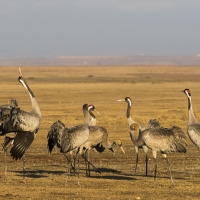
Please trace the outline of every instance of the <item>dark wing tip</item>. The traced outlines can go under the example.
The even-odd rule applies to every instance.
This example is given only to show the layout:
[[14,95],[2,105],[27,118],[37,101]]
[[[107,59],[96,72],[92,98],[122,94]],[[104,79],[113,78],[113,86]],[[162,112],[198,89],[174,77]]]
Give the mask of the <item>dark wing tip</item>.
[[32,143],[34,139],[34,135],[36,135],[32,132],[17,132],[16,137],[14,139],[13,147],[11,148],[10,153],[12,158],[16,160],[21,159],[25,153],[28,148],[29,148]]

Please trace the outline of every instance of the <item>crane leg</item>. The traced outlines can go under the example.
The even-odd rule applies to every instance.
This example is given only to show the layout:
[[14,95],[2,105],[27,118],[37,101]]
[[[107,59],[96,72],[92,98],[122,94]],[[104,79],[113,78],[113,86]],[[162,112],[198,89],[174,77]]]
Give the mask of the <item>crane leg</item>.
[[148,176],[148,157],[146,153],[146,176]]
[[[88,177],[90,177],[90,164],[88,161]],[[89,161],[89,149],[87,152],[87,160]]]
[[6,183],[7,179],[7,149],[8,148],[4,149],[4,180]]
[[155,157],[154,160],[154,186],[156,185],[156,181],[157,167],[157,162]]
[[74,172],[74,176],[75,176],[76,170],[76,157],[77,155],[75,153],[74,157],[73,162],[74,160],[74,165],[71,164],[71,170],[72,168]]
[[100,171],[89,161],[87,159],[83,154],[82,156],[86,162],[92,166],[95,170],[97,172],[101,174],[103,173]]
[[146,176],[148,176],[148,155],[147,154],[148,150],[147,146],[142,146],[145,154],[146,156]]
[[136,160],[135,173],[133,174],[136,174],[136,172],[138,164],[138,153],[136,153]]
[[80,185],[80,179],[79,175],[80,163],[80,154],[78,154],[78,185]]
[[22,158],[23,170],[23,182],[26,183],[25,178],[25,169],[26,171],[25,164],[25,153]]
[[74,165],[72,164],[71,159],[72,158],[68,158],[68,156],[66,154],[65,152],[64,155],[67,160],[69,165],[70,172],[71,174],[71,169],[73,169],[74,173],[75,176],[75,166],[76,158],[76,154],[74,157],[73,162],[74,160]]
[[88,162],[86,162],[86,176],[88,176],[89,178],[90,174],[90,165],[89,161],[90,163],[89,158],[89,150],[87,149],[85,153],[85,157],[87,161],[88,159]]
[[172,187],[174,187],[174,183],[171,172],[170,164],[167,158],[168,157],[165,158],[168,166],[168,169],[169,171],[172,184]]
[[71,158],[70,160],[66,154],[64,154],[64,155],[68,161],[68,171],[66,179],[66,185],[68,181],[68,177],[69,178],[71,172],[71,168],[72,164],[71,163]]
[[[88,164],[85,160],[86,172],[86,176],[88,176]],[[86,156],[84,157],[88,156],[85,154],[87,154],[87,150],[85,151],[83,156]]]
[[[85,163],[86,163],[86,175],[88,177],[90,176],[90,164],[89,164],[89,150],[87,149],[84,154],[85,154]],[[86,161],[86,160],[88,160]],[[88,162],[87,162],[88,161]]]
[[68,171],[66,179],[66,185],[68,181],[68,177],[70,176],[70,163],[68,163]]

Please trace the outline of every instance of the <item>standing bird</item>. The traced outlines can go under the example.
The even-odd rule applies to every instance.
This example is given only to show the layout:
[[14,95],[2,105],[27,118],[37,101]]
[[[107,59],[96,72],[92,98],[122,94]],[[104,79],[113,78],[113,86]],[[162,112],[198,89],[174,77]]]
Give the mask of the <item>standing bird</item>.
[[[89,162],[89,151],[91,148],[95,148],[96,151],[100,153],[104,151],[106,148],[115,153],[113,149],[114,146],[117,145],[119,146],[123,153],[125,153],[125,152],[122,146],[122,142],[119,140],[118,140],[111,142],[108,139],[108,134],[107,130],[103,127],[97,126],[94,125],[97,123],[92,123],[97,121],[93,119],[96,119],[95,115],[91,112],[95,110],[95,108],[93,105],[89,105],[88,108],[88,112],[86,109],[87,104],[84,104],[83,107],[84,118],[84,122],[89,124],[89,137],[85,144],[83,145],[85,150],[84,154],[85,158],[84,158],[88,164],[86,167],[86,175],[89,176],[90,176],[90,165],[92,165],[94,169],[98,172],[99,172],[96,167]],[[89,116],[90,116],[92,120],[89,120]]]
[[[7,104],[1,105],[0,108],[0,123],[1,123],[5,120],[10,117],[10,113],[13,108],[18,108],[18,103],[16,99],[10,99],[9,103]],[[7,150],[12,143],[14,139],[14,138],[16,135],[16,133],[9,133],[5,135],[5,137],[2,147],[3,145],[4,157],[4,166],[5,180],[7,176]]]
[[[84,104],[82,108],[84,116],[84,124],[88,124],[90,126],[95,126],[96,124],[96,118],[92,111],[96,111],[98,115],[100,113],[95,109],[94,105],[90,104],[91,105],[85,104]],[[83,156],[86,161],[86,176],[90,176],[90,163],[94,168],[95,169],[99,172],[94,165],[91,164],[89,160],[89,153],[90,149],[85,149]]]
[[[157,169],[157,164],[156,160],[157,152],[160,152],[164,158],[165,158],[168,165],[168,169],[169,171],[172,184],[173,187],[174,185],[173,179],[171,173],[170,164],[167,158],[167,153],[176,152],[182,153],[186,153],[187,149],[186,135],[185,134],[181,128],[177,126],[174,126],[170,128],[159,127],[157,128],[149,128],[145,130],[140,134],[138,139],[137,142],[139,146],[144,145],[146,145],[150,150],[151,148],[153,156],[154,162],[154,185],[155,185]],[[139,131],[138,124],[134,127]]]
[[71,160],[73,159],[69,158],[68,159],[67,153],[70,152],[71,154],[72,150],[77,150],[78,148],[78,185],[79,183],[79,170],[80,156],[82,152],[83,148],[83,145],[87,140],[89,136],[89,129],[87,124],[79,125],[72,127],[69,128],[65,127],[64,123],[63,123],[59,120],[58,120],[51,126],[47,136],[48,142],[48,146],[50,154],[51,153],[54,146],[57,145],[58,148],[60,148],[60,152],[62,152],[67,159],[68,161],[68,173],[67,178],[68,180],[68,175],[70,175],[70,170],[72,165]]
[[[128,121],[128,125],[130,132],[130,137],[134,145],[136,153],[136,159],[135,174],[137,169],[138,163],[138,152],[139,148],[143,148],[144,152],[146,156],[146,177],[148,174],[148,155],[147,157],[148,147],[147,149],[146,145],[139,145],[138,147],[138,143],[137,140],[142,131],[150,127],[155,128],[160,126],[159,122],[158,122],[154,119],[149,121],[149,123],[148,127],[142,126],[135,122],[132,118],[130,114],[130,111],[132,106],[132,102],[130,97],[127,97],[124,99],[117,100],[120,101],[127,102],[128,106],[127,107],[126,116]],[[138,127],[138,131],[135,131],[136,125],[136,123]]]
[[24,111],[19,108],[13,108],[10,113],[10,117],[8,118],[1,124],[0,129],[0,136],[3,136],[9,133],[13,132],[17,133],[14,139],[13,145],[10,151],[11,155],[12,158],[16,160],[23,158],[23,180],[25,180],[25,162],[24,157],[23,157],[26,151],[30,146],[32,143],[39,129],[41,121],[41,112],[35,97],[22,74],[20,68],[19,69],[19,75],[20,73],[18,80],[27,91],[28,91],[31,101],[32,108],[30,112],[28,112]]
[[200,124],[197,120],[195,116],[193,111],[191,97],[191,93],[189,89],[184,89],[186,90],[181,91],[185,93],[188,99],[188,123],[187,132],[192,143],[200,150]]

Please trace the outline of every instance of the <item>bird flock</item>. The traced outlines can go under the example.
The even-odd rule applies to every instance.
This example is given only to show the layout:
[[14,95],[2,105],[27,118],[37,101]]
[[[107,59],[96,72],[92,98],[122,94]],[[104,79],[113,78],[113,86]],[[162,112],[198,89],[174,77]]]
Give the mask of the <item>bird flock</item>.
[[[83,124],[67,127],[62,121],[58,120],[53,123],[49,129],[47,136],[47,146],[50,154],[55,146],[57,146],[66,158],[68,162],[68,171],[66,181],[68,181],[68,177],[71,173],[78,174],[78,184],[80,184],[79,176],[80,162],[81,156],[85,162],[86,176],[91,176],[90,172],[91,167],[98,173],[102,174],[101,170],[94,166],[90,160],[89,153],[92,148],[97,152],[101,153],[108,149],[114,154],[115,154],[114,146],[118,146],[124,154],[125,152],[122,145],[122,141],[118,139],[114,141],[110,142],[108,132],[106,128],[96,124],[96,117],[94,114],[94,110],[98,114],[93,104],[84,104],[82,108],[83,112]],[[22,159],[23,165],[23,180],[25,183],[25,153],[34,140],[40,127],[41,120],[42,118],[40,109],[34,94],[28,85],[25,78],[22,74],[20,67],[18,80],[27,91],[30,97],[32,109],[28,112],[20,109],[17,100],[11,99],[8,104],[4,104],[0,106],[0,136],[4,136],[3,148],[4,156],[4,163],[5,181],[7,176],[7,150],[10,149],[10,154],[13,159],[16,160]],[[163,157],[166,161],[171,180],[172,186],[174,186],[171,170],[170,163],[167,157],[167,153],[175,152],[186,153],[187,149],[186,135],[182,129],[178,126],[166,127],[162,127],[156,119],[150,119],[149,124],[144,126],[136,122],[131,116],[131,112],[132,102],[130,97],[118,100],[120,102],[126,102],[127,104],[126,116],[128,123],[130,138],[134,146],[136,154],[135,165],[135,174],[138,166],[138,156],[139,148],[143,148],[146,158],[146,177],[148,174],[148,160],[147,152],[151,150],[154,163],[154,184],[156,184],[157,164],[157,152],[160,152]],[[181,92],[185,94],[188,100],[188,122],[187,133],[189,138],[196,147],[200,150],[200,125],[195,116],[192,107],[191,93],[189,89],[185,89]]]

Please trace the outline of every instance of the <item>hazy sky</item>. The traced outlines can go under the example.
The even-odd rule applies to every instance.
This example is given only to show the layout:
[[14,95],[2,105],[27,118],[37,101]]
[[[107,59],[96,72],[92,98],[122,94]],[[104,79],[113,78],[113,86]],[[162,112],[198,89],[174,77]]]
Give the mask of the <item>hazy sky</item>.
[[68,56],[116,55],[135,55],[139,54],[156,55],[193,55],[200,54],[200,0],[1,0],[0,13],[0,58],[33,57]]

